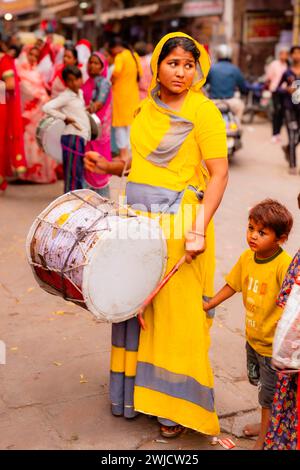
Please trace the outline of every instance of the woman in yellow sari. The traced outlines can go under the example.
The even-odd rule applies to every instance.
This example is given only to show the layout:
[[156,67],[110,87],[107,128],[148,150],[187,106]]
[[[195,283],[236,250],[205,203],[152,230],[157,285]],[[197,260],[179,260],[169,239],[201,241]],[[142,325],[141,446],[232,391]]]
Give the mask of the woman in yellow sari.
[[[117,324],[113,324],[112,337],[111,374],[110,392],[113,414],[132,418],[139,412],[159,417],[162,436],[173,437],[181,433],[185,427],[210,435],[219,434],[219,425],[214,403],[213,377],[208,355],[210,343],[209,330],[214,312],[204,313],[202,299],[213,295],[213,284],[215,260],[214,249],[214,232],[212,218],[220,203],[227,183],[227,153],[225,127],[221,115],[215,106],[201,91],[210,67],[209,57],[204,48],[190,37],[182,33],[171,33],[164,37],[154,49],[151,65],[153,76],[148,98],[142,102],[131,128],[132,164],[126,188],[127,203],[133,206],[143,204],[148,217],[159,217],[167,240],[168,250],[167,272],[185,253],[187,262],[158,294],[145,312],[146,329],[140,331],[136,318]],[[88,153],[84,162],[90,171],[119,172],[120,163],[106,162],[98,155]]]

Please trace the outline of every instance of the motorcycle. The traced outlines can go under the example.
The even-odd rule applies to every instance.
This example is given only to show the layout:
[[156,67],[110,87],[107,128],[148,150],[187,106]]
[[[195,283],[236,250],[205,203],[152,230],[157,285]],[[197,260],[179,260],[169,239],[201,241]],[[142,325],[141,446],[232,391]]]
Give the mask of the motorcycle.
[[242,148],[242,131],[241,126],[239,122],[234,114],[231,109],[230,106],[226,100],[213,100],[220,111],[225,122],[226,128],[227,143],[228,153],[228,157],[231,158],[234,156],[235,152]]
[[257,81],[247,82],[247,86],[248,92],[246,96],[245,103],[245,110],[243,116],[242,123],[249,124],[253,123],[255,115],[264,115],[268,120],[272,120],[272,93],[266,89],[265,78],[261,76]]

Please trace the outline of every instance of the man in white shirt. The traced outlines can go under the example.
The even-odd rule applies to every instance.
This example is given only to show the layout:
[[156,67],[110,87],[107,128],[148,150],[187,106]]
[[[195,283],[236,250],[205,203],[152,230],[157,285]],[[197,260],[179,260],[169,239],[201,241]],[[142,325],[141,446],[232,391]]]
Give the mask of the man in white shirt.
[[63,154],[63,158],[64,180],[65,184],[64,191],[66,192],[77,189],[82,189],[84,167],[83,166],[83,158],[85,151],[85,146],[91,137],[91,133],[90,122],[86,110],[81,88],[82,84],[82,74],[79,68],[75,66],[66,66],[61,73],[66,86],[66,90],[61,93],[54,99],[44,105],[43,111],[54,118],[63,120],[66,125],[61,138],[61,142]]
[[284,113],[281,93],[277,91],[278,86],[281,79],[288,66],[289,51],[287,46],[281,46],[278,52],[278,58],[270,63],[266,71],[266,80],[269,85],[269,89],[272,93],[273,108],[272,127],[272,137],[271,141],[274,143],[280,143],[281,141],[280,132],[283,124],[284,118]]

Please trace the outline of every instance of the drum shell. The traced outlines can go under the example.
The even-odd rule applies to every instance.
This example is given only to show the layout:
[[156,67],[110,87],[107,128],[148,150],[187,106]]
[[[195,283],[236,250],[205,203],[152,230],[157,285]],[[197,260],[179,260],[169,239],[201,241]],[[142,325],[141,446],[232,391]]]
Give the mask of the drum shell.
[[101,128],[101,122],[99,118],[96,114],[92,114],[88,113],[89,123],[90,121],[91,137],[91,141],[99,139],[101,136],[102,131]]
[[62,149],[60,140],[63,133],[65,127],[65,123],[61,120],[55,118],[51,116],[47,116],[42,119],[37,127],[36,132],[36,140],[40,148],[48,155],[58,162],[58,163],[62,163]]
[[[111,250],[112,255],[116,247],[114,235],[121,228],[134,228],[139,227],[146,232],[150,219],[142,217],[121,217],[115,214],[99,219],[99,211],[89,204],[99,204],[102,211],[108,211],[113,203],[109,200],[105,203],[103,199],[94,192],[87,190],[79,190],[60,197],[44,210],[34,222],[28,234],[26,245],[27,249],[27,256],[38,284],[49,293],[61,296],[87,309],[99,319],[111,322],[119,322],[133,317],[143,301],[156,285],[164,274],[166,263],[166,244],[161,232],[155,231],[161,238],[156,242],[149,241],[150,245],[145,252],[145,266],[149,265],[152,270],[145,278],[150,277],[149,286],[143,297],[136,304],[124,301],[124,308],[120,312],[114,306],[114,301],[100,302],[110,306],[99,311],[99,303],[96,299],[98,287],[97,283],[90,281],[96,268],[100,281],[99,289],[103,288],[102,294],[103,298],[110,284],[105,288],[101,271],[97,269],[97,259],[101,259],[106,273],[113,269],[112,264],[118,271],[118,264],[114,256],[107,261],[101,250]],[[136,243],[140,246],[144,242],[133,242],[126,240],[118,240],[117,245],[123,245],[132,251]],[[147,263],[146,259],[153,249],[157,251],[157,259],[152,257],[152,262]],[[74,193],[79,193],[82,198],[89,200],[89,203],[74,198]],[[124,283],[129,282],[129,291],[131,288],[130,281],[126,275]],[[123,297],[128,300],[128,296],[122,293]],[[106,230],[108,224],[111,230]],[[133,272],[133,278],[138,274]],[[111,274],[111,280],[116,276]],[[137,278],[133,282],[139,283]],[[114,296],[114,292],[109,293]]]

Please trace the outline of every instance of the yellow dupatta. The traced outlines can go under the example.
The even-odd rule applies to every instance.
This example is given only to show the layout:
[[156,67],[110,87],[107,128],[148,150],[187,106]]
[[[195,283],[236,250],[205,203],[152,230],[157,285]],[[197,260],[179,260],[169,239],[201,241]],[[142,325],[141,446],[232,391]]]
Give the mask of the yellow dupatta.
[[[199,109],[203,103],[209,100],[201,91],[210,68],[210,58],[204,47],[198,43],[186,34],[178,32],[166,35],[157,45],[153,53],[151,64],[153,76],[147,99],[142,102],[131,129],[131,140],[133,157],[131,170],[128,181],[134,183],[138,182],[158,186],[166,187],[181,192],[191,180],[193,184],[198,184],[205,186],[204,180],[207,175],[201,161],[201,157],[199,148],[194,137],[195,133],[194,110]],[[185,103],[189,102],[188,113],[185,104],[179,112],[172,110],[161,101],[159,95],[160,86],[157,81],[158,67],[158,60],[164,45],[170,38],[187,38],[194,42],[200,54],[196,67],[196,71],[194,81],[185,99]]]

